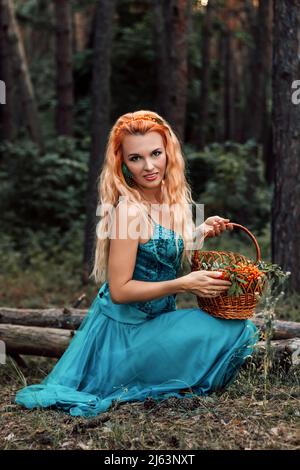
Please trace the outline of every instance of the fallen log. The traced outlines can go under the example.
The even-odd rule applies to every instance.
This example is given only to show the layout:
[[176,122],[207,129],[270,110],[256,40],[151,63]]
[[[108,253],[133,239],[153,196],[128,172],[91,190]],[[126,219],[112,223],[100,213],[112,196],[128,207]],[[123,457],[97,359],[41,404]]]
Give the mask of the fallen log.
[[289,338],[291,339],[286,339],[271,341],[269,342],[270,349],[268,350],[268,345],[266,341],[260,341],[255,345],[253,354],[245,364],[246,368],[249,363],[253,363],[258,367],[266,363],[271,371],[276,371],[280,366],[285,372],[289,370],[291,366],[296,366],[300,365],[300,338]]
[[[300,323],[298,322],[279,320],[273,320],[273,333],[270,337],[274,340],[280,340],[292,338],[296,338],[296,337],[300,338]],[[264,333],[265,331],[265,324],[263,318],[254,318],[253,321],[258,328]]]
[[[33,327],[17,325],[4,324],[0,324],[0,340],[5,341],[6,351],[7,354],[12,354],[33,355],[59,358],[65,351],[72,338],[77,332],[72,330],[55,328]],[[283,364],[286,369],[293,365],[300,365],[300,338],[293,338],[274,341],[271,341],[271,350],[275,361],[279,364]],[[260,341],[256,344],[253,356],[255,361],[260,362],[265,358],[267,341]]]
[[63,308],[35,309],[20,309],[4,307],[0,307],[0,324],[2,323],[15,325],[34,326],[70,329],[77,329],[80,325],[87,312],[87,309]]
[[0,340],[4,341],[6,349],[6,353],[11,354],[33,355],[51,357],[60,357],[66,349],[70,341],[74,335],[74,331],[65,329],[25,326],[5,324],[0,324]]
[[[15,325],[34,326],[69,329],[74,330],[78,329],[88,310],[86,309],[67,308],[33,309],[21,309],[2,307],[0,309],[0,324],[2,323]],[[286,339],[300,337],[300,322],[296,322],[280,320],[274,320],[273,325],[273,333],[271,337],[273,340]],[[263,318],[256,317],[251,320],[259,327],[262,332],[266,331]]]

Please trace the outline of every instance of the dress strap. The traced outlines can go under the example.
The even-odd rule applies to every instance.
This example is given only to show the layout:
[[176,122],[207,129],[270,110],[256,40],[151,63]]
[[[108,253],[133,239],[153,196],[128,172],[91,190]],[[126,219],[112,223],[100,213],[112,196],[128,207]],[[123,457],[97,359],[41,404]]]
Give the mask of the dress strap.
[[151,216],[147,210],[147,214],[150,220],[155,224],[157,224],[153,218]]
[[144,209],[144,214],[147,215],[151,222],[153,222],[156,226],[157,224],[153,218],[151,216],[149,212],[145,207]]

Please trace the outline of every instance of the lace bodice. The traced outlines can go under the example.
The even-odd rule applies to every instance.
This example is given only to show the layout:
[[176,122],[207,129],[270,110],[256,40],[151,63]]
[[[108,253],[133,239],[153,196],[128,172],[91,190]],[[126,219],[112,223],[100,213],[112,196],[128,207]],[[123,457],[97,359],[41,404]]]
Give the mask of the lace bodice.
[[[178,253],[176,247],[176,235],[174,231],[166,228],[154,221],[148,214],[154,226],[153,235],[145,244],[139,242],[135,268],[132,279],[136,280],[156,282],[175,279],[179,268],[184,245],[182,237],[178,237]],[[145,312],[150,316],[168,311],[176,310],[176,294],[169,296],[144,302],[135,302],[130,304]]]

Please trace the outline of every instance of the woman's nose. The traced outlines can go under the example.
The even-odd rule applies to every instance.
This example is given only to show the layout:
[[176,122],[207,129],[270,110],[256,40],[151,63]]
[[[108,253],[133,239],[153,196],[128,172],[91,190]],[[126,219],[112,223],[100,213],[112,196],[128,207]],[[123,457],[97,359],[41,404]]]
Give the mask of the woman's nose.
[[153,164],[150,160],[146,160],[145,163],[145,164],[144,168],[148,170],[152,170],[154,169],[154,165]]

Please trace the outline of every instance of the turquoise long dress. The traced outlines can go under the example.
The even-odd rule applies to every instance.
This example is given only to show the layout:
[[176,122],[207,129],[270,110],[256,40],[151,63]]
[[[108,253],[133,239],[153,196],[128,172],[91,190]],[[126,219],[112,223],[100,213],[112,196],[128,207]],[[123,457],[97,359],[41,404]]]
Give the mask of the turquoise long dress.
[[[50,373],[41,383],[27,386],[16,393],[15,402],[28,408],[47,408],[60,410],[75,416],[93,417],[109,409],[113,401],[141,401],[149,397],[158,400],[173,396],[183,398],[182,389],[192,388],[192,392],[184,396],[205,395],[223,388],[233,381],[246,357],[250,355],[258,339],[258,330],[251,320],[227,320],[214,317],[199,308],[176,309],[176,294],[145,302],[135,302],[128,304],[116,304],[111,301],[108,282],[105,282],[99,290],[78,330],[69,345]],[[133,279],[145,281],[162,281],[176,278],[183,248],[183,238],[178,238],[179,251],[176,250],[175,232],[154,222],[154,233],[148,242],[139,245]]]

